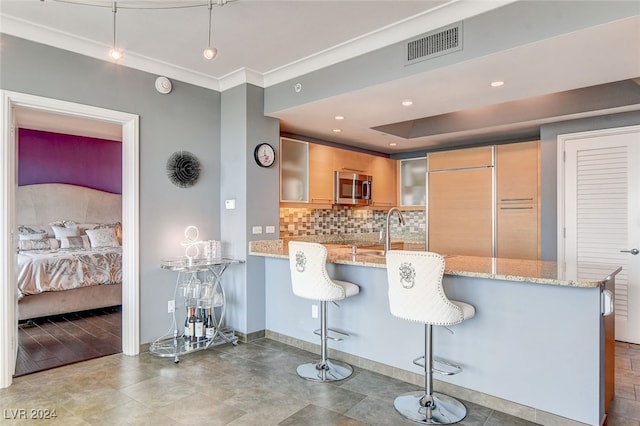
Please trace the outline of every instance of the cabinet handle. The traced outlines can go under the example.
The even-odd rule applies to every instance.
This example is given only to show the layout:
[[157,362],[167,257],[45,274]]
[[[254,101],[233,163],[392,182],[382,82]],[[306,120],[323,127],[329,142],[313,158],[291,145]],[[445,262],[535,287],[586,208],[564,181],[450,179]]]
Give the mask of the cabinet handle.
[[321,201],[327,201],[331,203],[332,201],[332,199],[318,198],[314,198],[313,197],[312,202]]
[[501,210],[528,210],[533,209],[532,205],[527,207],[500,207]]
[[533,201],[533,198],[531,197],[529,198],[503,198],[499,200],[502,202],[507,202],[524,201]]

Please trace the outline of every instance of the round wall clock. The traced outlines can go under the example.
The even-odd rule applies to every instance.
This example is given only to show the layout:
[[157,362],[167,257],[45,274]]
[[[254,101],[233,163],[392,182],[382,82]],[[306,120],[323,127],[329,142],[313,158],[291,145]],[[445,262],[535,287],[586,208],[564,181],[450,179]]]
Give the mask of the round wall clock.
[[267,143],[260,143],[255,147],[254,154],[254,158],[257,164],[262,167],[270,167],[274,164],[275,160],[275,151],[273,147]]
[[171,155],[167,162],[166,168],[167,170],[167,174],[172,183],[179,187],[184,188],[189,187],[194,185],[198,178],[200,173],[200,164],[197,158],[189,152],[185,151],[177,151]]

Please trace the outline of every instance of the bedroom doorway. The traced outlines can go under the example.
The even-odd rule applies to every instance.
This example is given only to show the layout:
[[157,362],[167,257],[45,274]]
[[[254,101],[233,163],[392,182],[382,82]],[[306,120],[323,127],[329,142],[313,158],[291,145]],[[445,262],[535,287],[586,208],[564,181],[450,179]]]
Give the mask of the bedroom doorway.
[[0,272],[0,389],[11,385],[15,366],[17,347],[17,310],[15,284],[16,262],[14,239],[16,220],[15,216],[16,156],[15,113],[22,109],[29,109],[56,114],[118,124],[122,126],[122,225],[123,229],[122,302],[122,352],[126,355],[137,355],[139,351],[139,238],[138,234],[139,210],[139,119],[137,115],[79,104],[9,91],[0,91],[2,99],[0,106],[0,132],[2,136],[2,146],[0,150],[0,161],[3,171],[0,175],[0,187],[2,187],[2,208],[0,212],[0,256],[3,267]]

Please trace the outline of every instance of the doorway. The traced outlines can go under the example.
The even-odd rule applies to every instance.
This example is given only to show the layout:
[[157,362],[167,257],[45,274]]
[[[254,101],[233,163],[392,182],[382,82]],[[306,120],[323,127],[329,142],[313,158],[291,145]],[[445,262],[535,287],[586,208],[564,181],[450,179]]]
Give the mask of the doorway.
[[15,368],[17,348],[17,302],[15,286],[16,259],[13,244],[15,226],[14,197],[16,183],[15,172],[15,147],[16,143],[15,114],[17,110],[23,108],[99,121],[115,123],[122,126],[123,189],[122,194],[123,259],[122,272],[122,352],[126,355],[137,355],[139,351],[139,237],[138,233],[139,213],[139,119],[137,115],[79,104],[9,91],[0,91],[2,99],[0,106],[2,145],[0,152],[0,162],[4,168],[0,176],[0,186],[3,190],[2,207],[0,214],[0,258],[4,267],[0,272],[0,388],[10,386]]
[[625,127],[558,136],[558,158],[564,158],[558,170],[558,215],[558,263],[563,266],[567,276],[582,279],[602,279],[621,265],[623,270],[616,276],[615,301],[615,340],[640,344],[640,258],[637,251],[640,247],[640,193],[640,126]]

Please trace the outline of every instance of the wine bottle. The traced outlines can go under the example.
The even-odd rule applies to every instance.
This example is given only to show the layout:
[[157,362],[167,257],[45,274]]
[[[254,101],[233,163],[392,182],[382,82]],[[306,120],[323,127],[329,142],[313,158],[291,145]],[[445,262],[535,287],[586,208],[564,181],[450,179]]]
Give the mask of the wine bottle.
[[199,306],[196,310],[195,323],[194,332],[195,340],[200,343],[204,340],[204,320],[202,312],[202,310]]
[[192,307],[191,310],[189,318],[188,326],[188,330],[189,340],[194,341],[195,339],[195,324],[196,320],[195,313],[195,307]]
[[211,308],[210,306],[207,310],[207,317],[205,323],[205,333],[206,339],[210,339],[213,337],[214,331],[214,324],[213,319],[211,313]]
[[187,303],[186,309],[186,313],[184,325],[184,333],[183,337],[185,341],[189,340],[189,324],[190,308]]

